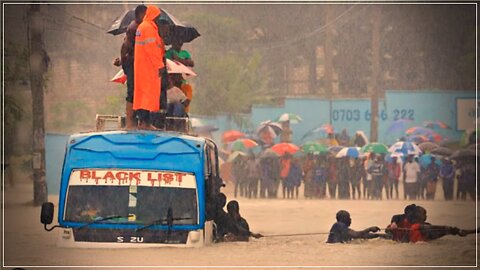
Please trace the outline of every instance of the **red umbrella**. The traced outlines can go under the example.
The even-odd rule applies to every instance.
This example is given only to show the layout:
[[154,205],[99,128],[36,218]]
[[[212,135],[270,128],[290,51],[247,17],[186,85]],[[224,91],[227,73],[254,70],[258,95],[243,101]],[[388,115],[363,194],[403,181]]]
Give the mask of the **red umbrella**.
[[222,141],[226,143],[232,142],[240,138],[245,137],[245,134],[239,131],[235,130],[227,130],[229,131],[225,131],[222,136]]
[[291,143],[281,143],[274,145],[271,149],[275,152],[281,156],[285,155],[285,153],[294,154],[300,149],[299,147]]
[[434,128],[447,129],[451,129],[451,127],[449,125],[442,121],[438,120],[434,121],[426,121],[424,122],[424,126],[428,128]]

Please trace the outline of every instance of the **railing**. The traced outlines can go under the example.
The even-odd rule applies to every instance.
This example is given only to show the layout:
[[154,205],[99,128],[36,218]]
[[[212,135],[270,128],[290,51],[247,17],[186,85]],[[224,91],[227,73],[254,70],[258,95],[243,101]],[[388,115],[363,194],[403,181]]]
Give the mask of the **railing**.
[[[174,131],[189,134],[191,134],[193,131],[190,119],[187,117],[176,117],[166,116],[163,124],[155,123],[155,126],[161,130],[170,131]],[[96,131],[104,131],[119,130],[125,128],[125,117],[114,115],[104,115],[96,114]]]

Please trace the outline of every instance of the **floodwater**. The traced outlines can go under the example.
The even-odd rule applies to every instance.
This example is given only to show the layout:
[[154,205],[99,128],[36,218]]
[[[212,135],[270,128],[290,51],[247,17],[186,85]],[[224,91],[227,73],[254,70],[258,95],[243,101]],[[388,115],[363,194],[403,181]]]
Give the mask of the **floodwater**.
[[[4,260],[6,266],[133,266],[170,266],[348,266],[416,266],[425,265],[436,266],[455,265],[472,266],[476,265],[476,235],[470,235],[463,238],[456,236],[448,236],[429,243],[404,244],[382,239],[358,240],[348,244],[326,244],[327,232],[335,220],[335,213],[342,208],[351,212],[353,230],[375,225],[384,229],[393,214],[401,213],[405,205],[413,202],[398,200],[387,201],[351,200],[293,200],[245,199],[239,198],[241,214],[248,220],[251,230],[266,235],[284,234],[319,233],[315,235],[278,237],[267,237],[260,239],[253,239],[249,242],[222,243],[200,248],[180,248],[110,249],[63,249],[56,247],[56,238],[59,231],[45,232],[39,221],[40,208],[35,208],[28,205],[33,193],[31,185],[19,185],[14,188],[7,188],[5,194],[5,255]],[[428,209],[428,219],[432,224],[457,226],[461,228],[473,229],[476,225],[475,203],[471,201],[462,202],[430,201],[415,202]],[[50,201],[57,202],[58,196],[50,196]]]

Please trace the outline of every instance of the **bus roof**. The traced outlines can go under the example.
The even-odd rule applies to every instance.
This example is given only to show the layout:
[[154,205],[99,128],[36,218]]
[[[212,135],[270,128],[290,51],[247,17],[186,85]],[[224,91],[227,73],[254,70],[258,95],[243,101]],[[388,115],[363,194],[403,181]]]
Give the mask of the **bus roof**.
[[202,137],[197,137],[176,132],[166,131],[136,131],[119,131],[97,132],[83,133],[71,135],[66,145],[69,150],[77,150],[101,153],[107,152],[116,158],[131,158],[154,159],[159,153],[166,154],[197,154],[202,153],[206,139]]

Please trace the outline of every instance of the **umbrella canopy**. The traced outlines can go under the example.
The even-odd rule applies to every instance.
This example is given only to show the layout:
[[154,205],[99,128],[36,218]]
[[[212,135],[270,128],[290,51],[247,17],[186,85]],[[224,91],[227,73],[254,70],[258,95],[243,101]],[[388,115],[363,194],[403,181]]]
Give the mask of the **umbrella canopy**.
[[276,152],[269,148],[259,154],[259,158],[272,158],[279,157],[279,156]]
[[234,152],[230,154],[227,160],[227,162],[231,162],[238,158],[238,157],[242,157],[243,155],[243,157],[247,156],[247,154],[243,152],[239,151],[234,151]]
[[452,155],[454,151],[452,149],[445,147],[438,147],[429,152],[434,155],[446,156],[444,157]]
[[167,72],[170,74],[182,74],[186,76],[187,77],[194,77],[198,75],[193,71],[193,70],[181,63],[177,61],[173,60],[167,59]]
[[[167,60],[167,70],[169,74],[182,74],[186,76],[187,78],[189,77],[193,77],[197,76],[195,72],[188,67],[179,62],[168,59]],[[117,73],[110,81],[112,82],[116,82],[124,84],[126,83],[127,79],[126,75],[124,73],[123,69],[120,69]]]
[[304,153],[317,155],[321,154],[325,154],[329,152],[327,146],[314,142],[307,142],[302,146],[302,150]]
[[397,152],[401,153],[405,156],[410,155],[420,155],[422,152],[422,150],[415,144],[411,142],[397,142],[391,146],[388,150],[389,152],[394,153],[392,152]]
[[405,133],[408,135],[422,135],[427,137],[429,141],[434,142],[440,142],[442,139],[441,135],[440,135],[432,130],[427,128],[421,127],[413,127],[408,129],[407,129]]
[[127,11],[126,11],[115,19],[107,33],[114,35],[118,35],[126,32],[128,26],[134,19],[135,21],[135,10],[129,10]]
[[419,144],[426,142],[429,142],[430,140],[427,136],[423,135],[411,135],[413,136],[408,136],[406,137],[406,141],[413,142],[418,145]]
[[304,120],[299,116],[295,114],[291,113],[284,113],[277,118],[276,122],[284,122],[288,121],[293,124],[299,123],[300,122]]
[[235,130],[227,130],[229,131],[225,131],[222,136],[222,140],[225,144],[226,143],[232,142],[240,138],[245,137],[245,134],[239,131]]
[[240,138],[242,139],[238,139],[232,143],[232,150],[235,151],[245,151],[251,148],[258,146],[258,145],[254,140],[245,138]]
[[434,120],[436,121],[426,121],[423,123],[425,127],[430,128],[448,129],[451,129],[451,127],[444,122],[439,120]]
[[[420,156],[418,160],[419,160],[419,164],[424,168],[428,167],[432,162],[432,160],[433,156],[429,154],[425,154],[421,156]],[[441,165],[441,161],[438,159],[436,159],[435,162],[437,165]]]
[[220,129],[213,125],[205,125],[203,126],[193,127],[193,131],[200,134],[203,133],[209,133],[214,132],[219,130]]
[[264,132],[268,132],[270,133],[275,137],[281,133],[282,129],[281,125],[278,123],[274,122],[270,120],[266,120],[268,121],[261,122],[258,127],[256,131],[256,133],[260,135],[260,134]]
[[370,143],[361,148],[361,152],[365,153],[369,152],[377,154],[386,154],[388,153],[388,149],[386,145],[381,143]]
[[336,158],[348,157],[357,158],[360,156],[360,148],[358,147],[346,147],[342,149],[336,154]]
[[192,117],[190,118],[189,118],[191,125],[191,126],[195,128],[195,127],[199,127],[207,125],[201,120],[201,119],[193,117]]
[[296,153],[300,148],[297,146],[291,143],[280,143],[271,147],[272,150],[281,156],[286,155],[284,154],[288,153],[292,155]]
[[[165,45],[171,45],[173,40],[174,39],[178,39],[185,43],[190,42],[201,35],[199,33],[194,27],[182,24],[180,21],[167,11],[165,9],[161,9],[160,19],[168,22],[171,26],[171,31],[169,35],[163,39]],[[114,35],[118,35],[126,32],[128,26],[135,18],[135,10],[133,9],[125,12],[121,15],[115,19],[107,33]]]
[[402,132],[406,130],[412,121],[413,120],[407,119],[398,119],[400,120],[393,121],[388,128],[386,132],[386,133],[390,134],[391,133]]
[[317,127],[309,131],[303,135],[302,140],[303,140],[308,137],[313,136],[317,134],[325,134],[325,135],[329,134],[333,134],[334,132],[333,126],[329,124],[324,124],[319,127]]
[[469,149],[476,150],[477,148],[477,144],[472,144],[467,147]]
[[328,147],[329,154],[330,153],[331,153],[335,155],[344,148],[343,146],[336,145]]
[[476,156],[477,155],[476,150],[465,148],[467,149],[461,149],[454,152],[450,157],[452,159],[460,159],[464,158],[468,159],[472,159],[474,160]]
[[418,144],[418,147],[424,152],[430,152],[434,149],[439,147],[439,145],[435,143],[431,142],[425,142]]

